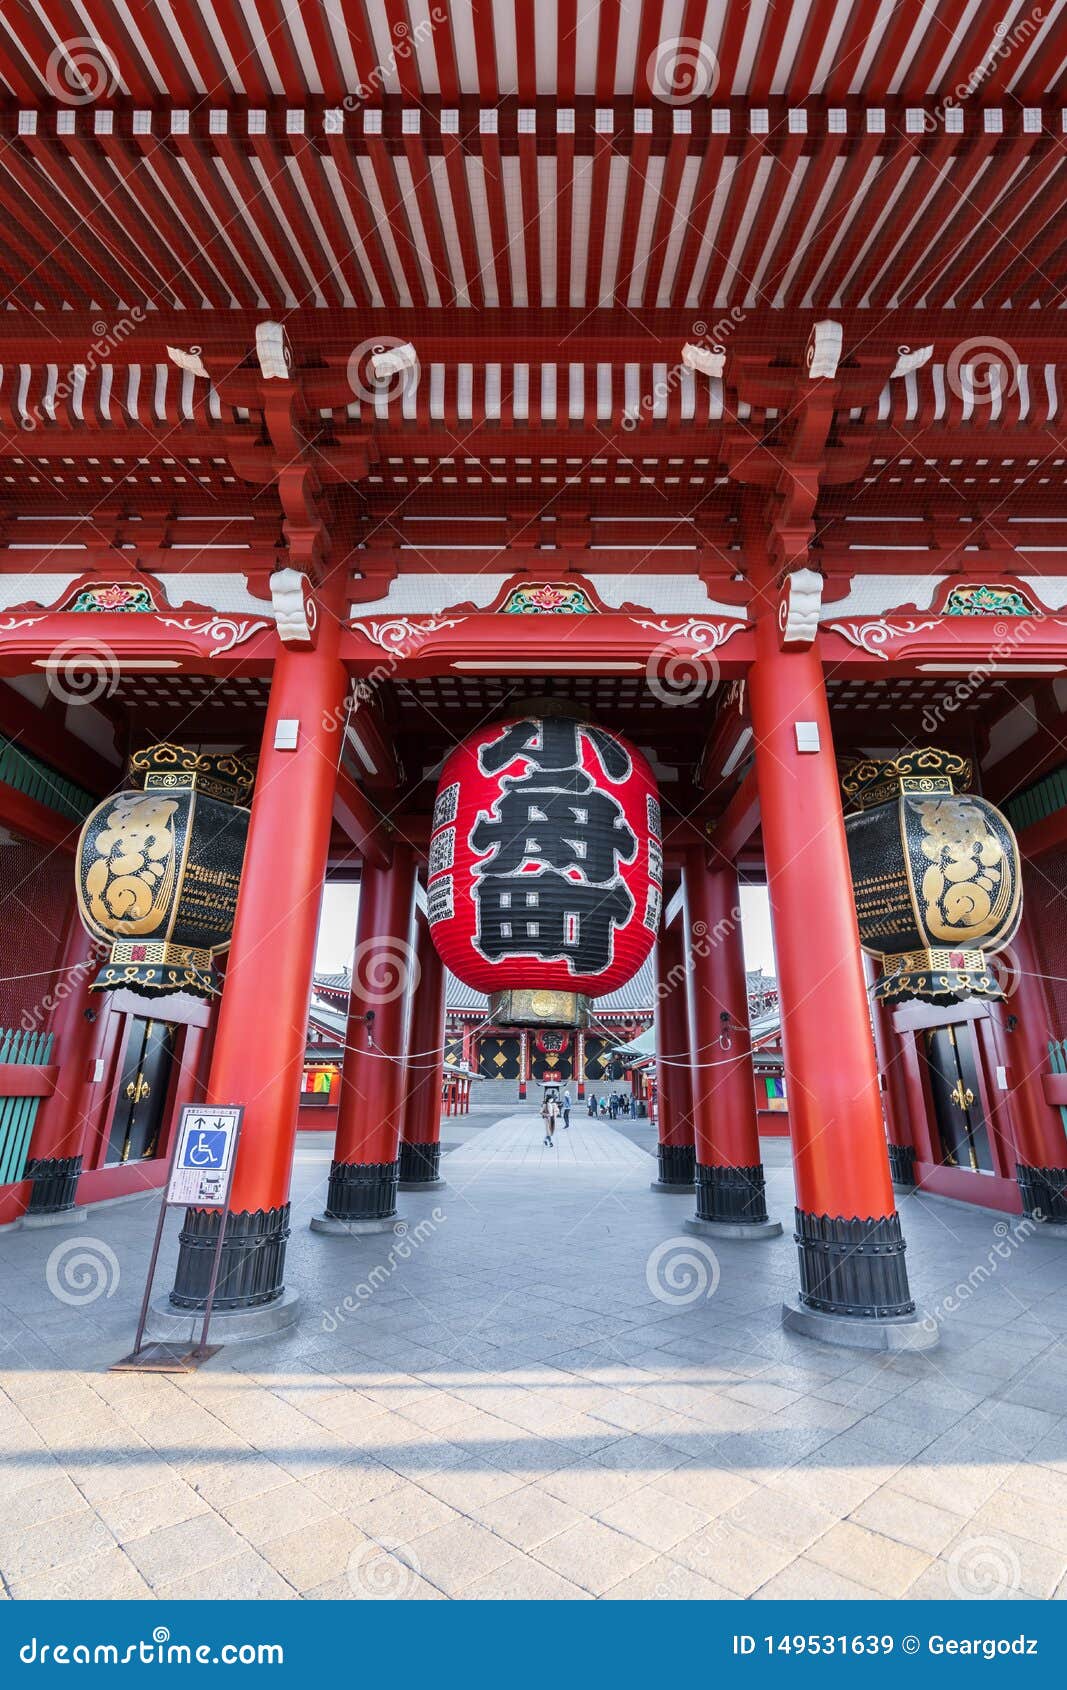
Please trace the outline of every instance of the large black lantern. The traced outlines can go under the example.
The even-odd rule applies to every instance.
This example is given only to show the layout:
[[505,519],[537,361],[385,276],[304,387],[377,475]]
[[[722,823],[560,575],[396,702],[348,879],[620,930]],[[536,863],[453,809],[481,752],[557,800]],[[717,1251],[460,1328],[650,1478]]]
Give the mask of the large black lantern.
[[857,811],[845,819],[854,897],[863,949],[881,959],[883,972],[875,995],[887,1002],[915,1000],[944,1005],[972,997],[999,999],[1004,995],[986,955],[1002,949],[1015,934],[1021,915],[1021,878],[1018,846],[1010,824],[992,804],[968,792],[972,769],[968,759],[927,746],[887,760],[867,760],[854,765],[841,782]]
[[181,991],[206,999],[219,990],[211,959],[228,945],[232,931],[249,819],[248,803],[254,780],[253,766],[234,755],[202,755],[171,744],[158,744],[134,755],[130,765],[131,788],[113,795],[92,812],[82,828],[76,859],[78,907],[83,924],[93,936],[111,943],[110,955],[90,990],[126,989],[150,999]]

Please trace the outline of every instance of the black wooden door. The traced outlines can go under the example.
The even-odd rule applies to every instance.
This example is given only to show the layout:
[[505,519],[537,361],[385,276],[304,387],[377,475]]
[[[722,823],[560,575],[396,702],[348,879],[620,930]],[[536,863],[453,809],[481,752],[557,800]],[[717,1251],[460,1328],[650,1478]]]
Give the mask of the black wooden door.
[[963,1024],[932,1029],[926,1035],[928,1070],[936,1123],[942,1147],[944,1164],[976,1171],[994,1171],[987,1125],[984,1116],[972,1028]]
[[157,1153],[173,1058],[174,1028],[172,1024],[135,1018],[132,1022],[109,1141],[108,1161],[112,1163],[153,1158]]

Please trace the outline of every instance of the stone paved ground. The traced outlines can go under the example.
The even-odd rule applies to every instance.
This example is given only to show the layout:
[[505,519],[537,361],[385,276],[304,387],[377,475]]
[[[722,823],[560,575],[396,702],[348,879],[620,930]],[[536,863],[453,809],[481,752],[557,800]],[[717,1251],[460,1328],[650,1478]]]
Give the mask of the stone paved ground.
[[[106,1372],[130,1345],[158,1198],[98,1209],[78,1232],[0,1231],[4,1363],[0,1378],[0,1571],[9,1596],[541,1597],[827,1597],[1067,1594],[1066,1250],[991,1214],[911,1196],[903,1204],[914,1290],[943,1323],[935,1353],[882,1357],[826,1347],[781,1331],[778,1306],[796,1283],[792,1240],[708,1246],[680,1232],[693,1200],[652,1194],[653,1160],[623,1136],[580,1115],[554,1151],[544,1150],[534,1110],[479,1131],[471,1121],[446,1165],[447,1190],[403,1199],[407,1238],[338,1239],[310,1234],[306,1221],[322,1204],[331,1144],[320,1134],[300,1137],[289,1276],[304,1294],[302,1322],[278,1340],[228,1347],[200,1372],[178,1378]],[[783,1143],[767,1142],[771,1210],[788,1220],[793,1193]],[[160,1284],[173,1269],[174,1238],[168,1238]],[[76,1269],[85,1250],[101,1271]]]

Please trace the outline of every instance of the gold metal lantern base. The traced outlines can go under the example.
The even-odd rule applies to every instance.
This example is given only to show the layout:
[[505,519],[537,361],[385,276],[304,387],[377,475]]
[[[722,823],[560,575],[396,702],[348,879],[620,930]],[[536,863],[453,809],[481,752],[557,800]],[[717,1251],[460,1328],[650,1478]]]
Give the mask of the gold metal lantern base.
[[952,1004],[974,997],[990,1001],[1002,1001],[1005,993],[985,954],[975,949],[960,950],[936,948],[882,956],[883,973],[874,992],[876,999],[889,1004],[916,1001],[934,1004]]
[[112,944],[109,958],[90,987],[90,991],[110,991],[123,988],[145,997],[154,998],[180,992],[207,999],[218,995],[220,988],[219,980],[212,965],[212,952],[207,949],[157,941],[151,942],[118,941]]
[[582,994],[545,989],[507,989],[490,994],[489,1015],[495,1025],[515,1027],[550,1027],[585,1028],[590,1022],[590,1000]]

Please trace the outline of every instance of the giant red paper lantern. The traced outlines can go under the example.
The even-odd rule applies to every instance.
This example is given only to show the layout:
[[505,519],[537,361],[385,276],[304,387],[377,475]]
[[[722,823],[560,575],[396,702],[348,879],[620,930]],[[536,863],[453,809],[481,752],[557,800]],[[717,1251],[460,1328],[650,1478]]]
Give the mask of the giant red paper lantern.
[[498,1023],[517,1025],[580,1025],[588,1018],[588,999],[604,996],[631,978],[651,951],[659,921],[662,897],[662,845],[660,807],[655,779],[644,756],[618,734],[568,717],[548,715],[496,722],[473,733],[446,760],[437,793],[429,855],[428,916],[433,940],[444,962],[467,986],[490,995],[490,1013]]

